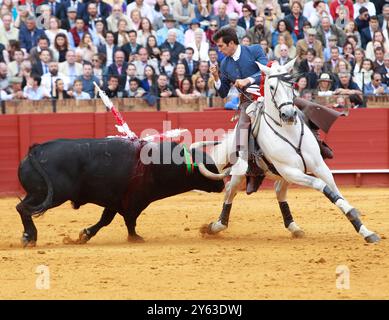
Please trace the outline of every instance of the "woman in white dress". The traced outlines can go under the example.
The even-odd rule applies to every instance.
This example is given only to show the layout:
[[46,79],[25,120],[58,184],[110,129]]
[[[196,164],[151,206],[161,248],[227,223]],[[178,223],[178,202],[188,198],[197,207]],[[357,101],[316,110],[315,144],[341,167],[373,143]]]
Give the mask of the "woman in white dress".
[[358,86],[362,91],[364,86],[368,85],[371,81],[371,75],[373,74],[374,70],[374,65],[372,61],[372,60],[365,58],[362,63],[362,68],[358,71],[360,72],[354,72],[353,80]]

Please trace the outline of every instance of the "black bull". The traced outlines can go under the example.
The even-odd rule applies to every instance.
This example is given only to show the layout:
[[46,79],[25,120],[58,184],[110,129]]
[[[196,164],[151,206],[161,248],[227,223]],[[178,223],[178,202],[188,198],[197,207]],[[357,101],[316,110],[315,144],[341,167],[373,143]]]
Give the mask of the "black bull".
[[[16,208],[21,217],[24,228],[22,241],[24,245],[35,245],[37,238],[37,230],[31,216],[42,214],[48,209],[56,207],[69,200],[75,209],[87,203],[92,203],[105,208],[99,222],[93,226],[83,230],[80,235],[80,241],[85,242],[95,235],[101,228],[110,224],[117,212],[123,216],[127,227],[129,240],[143,240],[136,233],[135,229],[138,216],[151,202],[195,189],[211,192],[221,192],[225,186],[222,180],[210,180],[200,173],[199,168],[195,166],[193,171],[189,170],[184,155],[184,146],[169,142],[153,144],[158,159],[155,163],[147,164],[140,160],[140,152],[145,143],[139,140],[131,141],[120,138],[107,138],[105,139],[93,139],[55,140],[32,146],[27,155],[20,163],[18,174],[20,183],[27,193],[26,197],[18,204]],[[209,171],[218,172],[209,156],[202,151],[194,149],[190,154],[192,158],[204,163]],[[171,157],[172,150],[177,150],[182,160],[177,163],[163,163],[167,152]]]

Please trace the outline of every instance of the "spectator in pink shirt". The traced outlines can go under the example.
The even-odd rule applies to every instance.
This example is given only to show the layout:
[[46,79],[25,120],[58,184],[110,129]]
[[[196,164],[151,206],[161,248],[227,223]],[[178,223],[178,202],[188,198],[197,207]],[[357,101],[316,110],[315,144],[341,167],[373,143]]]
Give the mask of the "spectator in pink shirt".
[[218,15],[219,7],[221,3],[223,3],[227,6],[227,10],[226,11],[227,15],[234,12],[238,13],[240,18],[242,15],[242,4],[237,2],[237,0],[217,0],[214,4],[214,14],[217,15]]

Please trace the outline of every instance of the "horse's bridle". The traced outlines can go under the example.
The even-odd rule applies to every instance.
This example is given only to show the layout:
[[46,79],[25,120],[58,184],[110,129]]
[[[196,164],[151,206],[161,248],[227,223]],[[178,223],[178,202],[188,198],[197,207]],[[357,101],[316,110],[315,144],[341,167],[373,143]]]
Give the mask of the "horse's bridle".
[[[281,74],[280,74],[268,76],[268,79],[273,78],[277,78],[277,84],[275,89],[274,90],[270,90],[271,96],[272,101],[275,107],[278,110],[279,114],[279,118],[281,122],[281,110],[284,106],[295,104],[292,102],[294,101],[288,101],[284,102],[279,105],[277,103],[275,99],[275,96],[280,82],[287,83],[293,86],[294,82],[293,80],[297,77],[295,75],[291,75],[288,73],[283,73]],[[282,124],[269,115],[267,114],[278,126],[282,126]],[[293,93],[293,100],[295,97],[294,90]]]

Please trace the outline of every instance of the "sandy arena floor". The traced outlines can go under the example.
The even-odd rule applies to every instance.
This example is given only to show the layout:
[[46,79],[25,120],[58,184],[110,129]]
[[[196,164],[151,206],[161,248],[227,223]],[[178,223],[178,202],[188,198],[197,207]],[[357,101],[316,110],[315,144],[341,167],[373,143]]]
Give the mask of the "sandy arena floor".
[[[66,234],[76,239],[80,230],[97,222],[102,210],[96,206],[88,205],[75,212],[69,203],[49,211],[42,217],[35,220],[38,230],[38,244],[36,248],[22,249],[19,242],[22,232],[22,224],[14,206],[19,202],[16,198],[0,199],[0,299],[243,299],[389,299],[389,225],[388,203],[389,189],[342,189],[343,193],[351,203],[361,210],[364,223],[384,238],[379,244],[369,245],[358,235],[344,216],[322,194],[304,189],[291,189],[289,193],[289,202],[296,221],[307,233],[304,239],[292,239],[288,231],[284,229],[274,192],[266,190],[254,195],[239,194],[233,207],[229,229],[216,238],[201,238],[198,230],[201,225],[215,220],[219,214],[223,195],[193,192],[160,201],[151,205],[138,219],[138,233],[146,239],[145,243],[135,244],[126,242],[126,230],[123,219],[119,216],[86,245],[63,245],[62,240]],[[50,290],[36,290],[37,265],[48,265],[50,274]],[[348,266],[350,273],[350,289],[336,289],[336,268],[340,265]]]

